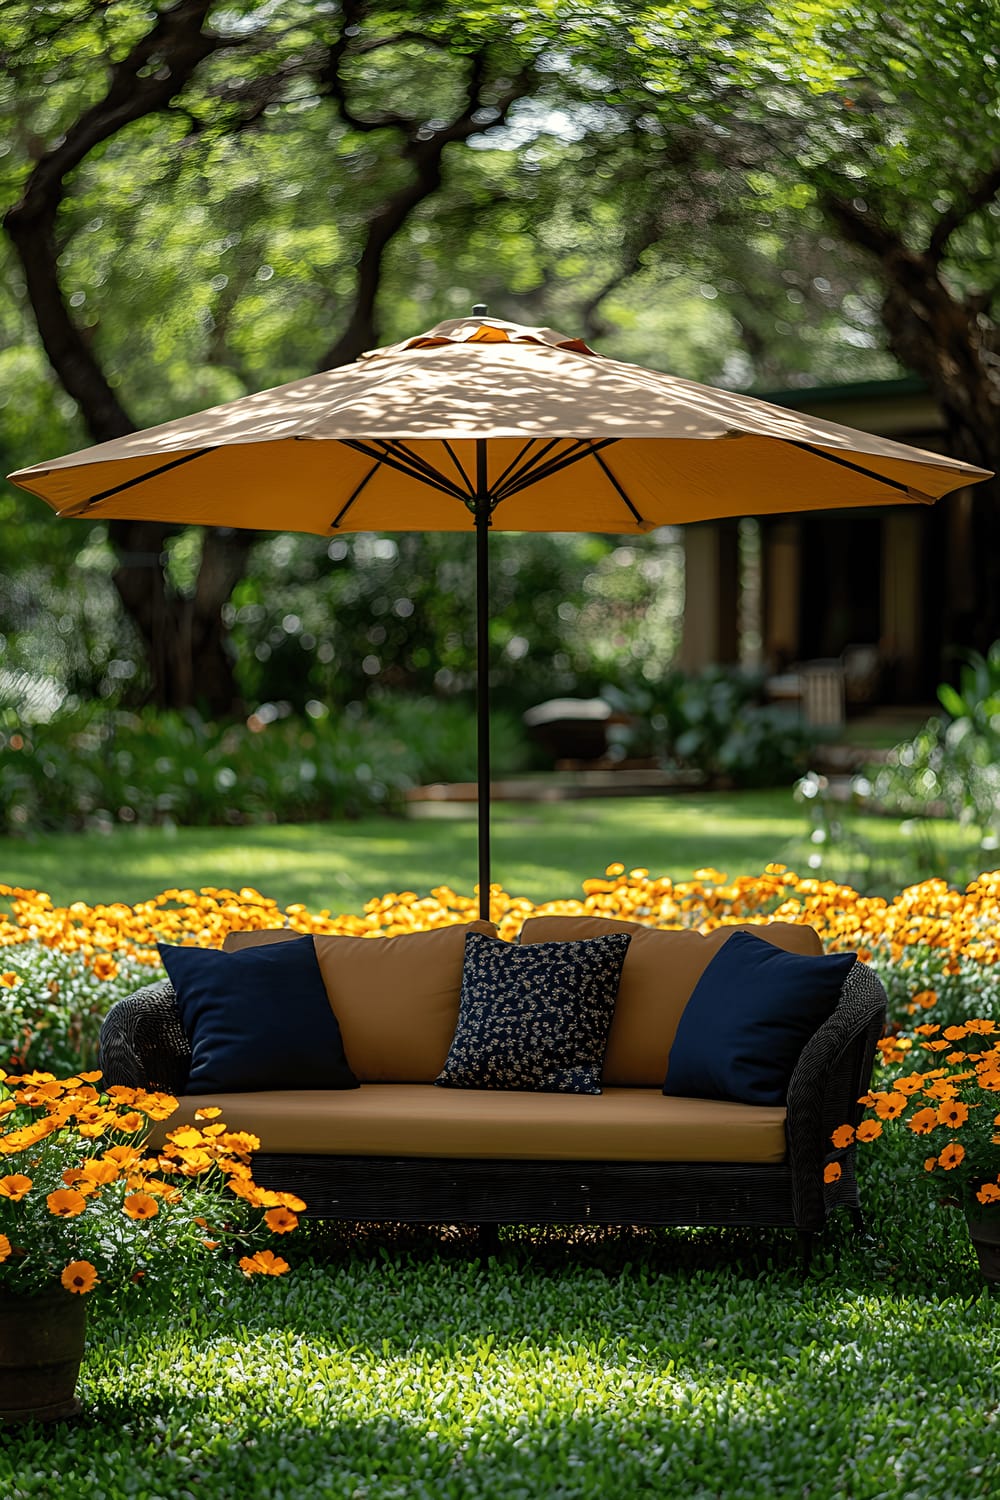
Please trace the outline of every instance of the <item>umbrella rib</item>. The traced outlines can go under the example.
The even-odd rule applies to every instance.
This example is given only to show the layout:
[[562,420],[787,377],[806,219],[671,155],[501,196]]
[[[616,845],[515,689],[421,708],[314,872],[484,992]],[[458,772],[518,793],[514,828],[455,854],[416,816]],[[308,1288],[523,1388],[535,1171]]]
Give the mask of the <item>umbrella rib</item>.
[[119,484],[95,495],[82,502],[72,511],[64,512],[71,516],[83,514],[86,510],[102,501],[201,457],[215,450],[209,447],[185,455]]
[[598,465],[635,520],[637,524],[643,525],[643,519],[619,481],[606,464],[599,452],[595,449],[593,456]]
[[345,516],[369,482],[379,469],[380,463],[376,461],[360,481],[331,523],[331,530],[338,529]]
[[342,439],[344,445],[373,459],[379,464],[385,464],[408,476],[443,492],[465,503],[467,498],[459,487],[429,467],[426,472],[421,468],[396,456],[387,443],[383,444],[384,452],[363,440],[353,439]]
[[[498,478],[492,488],[492,492],[501,497],[505,492],[503,487],[507,478],[531,449],[536,439],[529,438],[511,462]],[[526,472],[534,465],[540,463],[551,450],[561,439],[553,438],[536,452],[530,461],[518,474]]]
[[463,468],[460,461],[451,444],[447,439],[442,439],[442,445],[447,453],[457,471],[468,490],[470,497],[474,496],[474,490],[470,479]]
[[815,457],[819,457],[853,471],[912,497],[921,499],[929,503],[933,503],[933,498],[900,481],[894,480],[875,471],[802,441],[789,438],[781,440]]
[[[403,442],[396,440],[391,445],[387,444],[394,452],[402,455],[405,460],[413,465],[415,470],[424,475],[439,481],[443,484],[450,483],[443,474],[432,464],[415,453]],[[472,497],[473,492],[464,471],[459,466],[459,471],[466,485],[468,496]],[[455,488],[455,494],[462,494],[461,489]]]
[[503,495],[497,498],[506,498],[517,493],[535,483],[548,478],[582,459],[596,455],[599,450],[617,441],[613,438],[605,438],[596,443],[588,443],[583,439],[576,440],[573,448],[567,449],[546,463],[540,466],[535,462],[524,467],[505,488]]

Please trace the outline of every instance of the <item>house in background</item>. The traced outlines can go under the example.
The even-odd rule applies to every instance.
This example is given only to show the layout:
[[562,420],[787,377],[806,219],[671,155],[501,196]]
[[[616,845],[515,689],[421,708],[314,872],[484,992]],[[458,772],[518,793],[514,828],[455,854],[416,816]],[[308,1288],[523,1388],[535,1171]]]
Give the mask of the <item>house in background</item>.
[[[774,683],[775,696],[798,694],[804,668],[833,682],[838,673],[844,706],[930,703],[949,666],[947,648],[955,643],[950,624],[955,601],[971,597],[970,489],[965,488],[930,506],[908,505],[762,516],[754,521],[729,520],[684,527],[686,587],[681,665],[691,672],[713,663],[740,663],[763,668]],[[765,399],[779,405],[930,450],[947,451],[940,412],[918,376],[769,393]],[[813,711],[820,721],[836,722],[837,704],[826,699]]]

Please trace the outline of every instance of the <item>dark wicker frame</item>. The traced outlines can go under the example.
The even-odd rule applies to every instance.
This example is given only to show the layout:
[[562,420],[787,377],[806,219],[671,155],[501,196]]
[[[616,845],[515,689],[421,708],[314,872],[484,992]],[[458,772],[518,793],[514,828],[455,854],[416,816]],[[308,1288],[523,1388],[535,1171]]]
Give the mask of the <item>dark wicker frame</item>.
[[[793,1074],[787,1095],[787,1158],[780,1164],[509,1160],[256,1154],[253,1173],[260,1185],[297,1192],[307,1201],[308,1215],[356,1222],[687,1225],[791,1227],[805,1233],[821,1228],[829,1214],[841,1204],[858,1213],[860,1207],[852,1147],[834,1151],[829,1137],[836,1126],[861,1120],[859,1097],[868,1088],[876,1044],[884,1030],[887,997],[874,971],[858,961],[848,974],[835,1011],[806,1044]],[[106,1083],[184,1093],[191,1055],[169,982],[143,988],[113,1005],[101,1029],[100,1060]],[[823,1183],[823,1167],[836,1160],[843,1169],[837,1183]]]

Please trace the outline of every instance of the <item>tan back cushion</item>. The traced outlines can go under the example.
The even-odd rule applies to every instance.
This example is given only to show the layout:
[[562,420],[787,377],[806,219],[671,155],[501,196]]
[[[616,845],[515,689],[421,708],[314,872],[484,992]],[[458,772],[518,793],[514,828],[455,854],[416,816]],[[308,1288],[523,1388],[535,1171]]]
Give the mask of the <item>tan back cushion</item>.
[[814,955],[823,951],[819,936],[810,926],[780,922],[724,926],[704,935],[692,930],[666,931],[631,922],[595,917],[546,916],[526,919],[519,938],[523,944],[584,939],[614,931],[631,934],[605,1057],[603,1083],[614,1087],[663,1086],[670,1050],[681,1015],[705,967],[733,931],[748,931],[791,953]]
[[[317,934],[314,941],[325,988],[341,1032],[344,1049],[350,1067],[360,1082],[432,1082],[444,1065],[455,1030],[459,1008],[466,932],[475,931],[496,937],[496,929],[492,923],[479,921],[381,939]],[[228,934],[223,946],[225,951],[302,936],[287,929]]]

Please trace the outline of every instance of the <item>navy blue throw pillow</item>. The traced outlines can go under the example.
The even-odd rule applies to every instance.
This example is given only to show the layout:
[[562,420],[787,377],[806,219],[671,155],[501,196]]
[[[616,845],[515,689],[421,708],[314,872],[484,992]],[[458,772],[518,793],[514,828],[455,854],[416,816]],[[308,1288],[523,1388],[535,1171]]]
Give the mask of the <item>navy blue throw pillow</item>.
[[519,946],[472,931],[466,936],[459,1018],[445,1065],[435,1082],[447,1087],[600,1094],[604,1055],[630,934],[617,933],[590,939]]
[[326,993],[311,937],[251,947],[232,952],[157,944],[175,993],[178,1011],[193,1052],[186,1092],[192,1094],[280,1089],[345,1089],[359,1086],[345,1059],[339,1026]]
[[806,1042],[835,1009],[844,981],[856,960],[856,953],[815,956],[794,955],[751,933],[735,932],[727,939],[702,974],[682,1014],[670,1053],[663,1093],[675,1096],[715,1098],[760,1105],[784,1105],[791,1074]]

